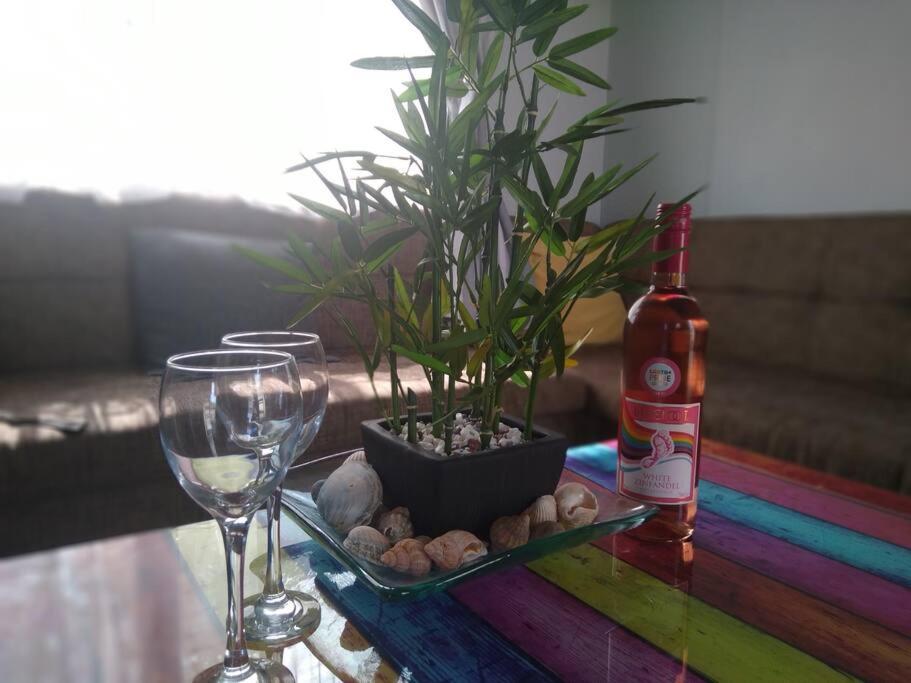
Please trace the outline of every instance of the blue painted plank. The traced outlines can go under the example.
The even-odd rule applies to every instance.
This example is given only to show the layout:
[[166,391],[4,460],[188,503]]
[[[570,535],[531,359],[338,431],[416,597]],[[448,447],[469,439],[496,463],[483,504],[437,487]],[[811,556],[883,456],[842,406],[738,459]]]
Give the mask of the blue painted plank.
[[492,627],[446,593],[435,594],[420,600],[401,602],[386,602],[356,581],[354,575],[340,565],[314,542],[310,541],[285,548],[291,556],[308,555],[311,568],[316,572],[318,585],[340,605],[342,611],[360,631],[400,673],[402,680],[413,682],[485,681],[506,683],[556,680],[550,672],[528,658],[495,631]]
[[[790,509],[703,479],[699,483],[699,507],[746,526],[907,587],[911,587],[911,550],[893,544]],[[602,444],[592,444],[569,449],[566,462],[567,468],[611,490],[615,490],[616,448]]]

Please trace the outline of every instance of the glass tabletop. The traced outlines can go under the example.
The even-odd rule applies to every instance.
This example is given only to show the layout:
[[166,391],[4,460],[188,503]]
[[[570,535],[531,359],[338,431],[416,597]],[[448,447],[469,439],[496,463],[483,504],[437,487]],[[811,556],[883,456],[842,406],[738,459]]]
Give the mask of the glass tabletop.
[[[284,569],[288,586],[315,595],[322,609],[320,626],[310,638],[280,651],[254,654],[282,659],[299,681],[498,680],[646,681],[742,680],[747,671],[751,680],[909,680],[911,657],[911,500],[788,464],[787,468],[710,443],[705,445],[695,543],[650,546],[617,534],[474,579],[417,601],[382,601],[316,544],[292,515],[283,517]],[[0,560],[0,657],[9,681],[182,681],[220,660],[226,592],[221,539],[213,521]],[[571,451],[569,475],[610,490],[612,446],[602,444]],[[261,588],[266,538],[258,518],[251,533],[247,556],[246,590],[249,595]],[[291,473],[290,486],[318,475],[319,462]]]

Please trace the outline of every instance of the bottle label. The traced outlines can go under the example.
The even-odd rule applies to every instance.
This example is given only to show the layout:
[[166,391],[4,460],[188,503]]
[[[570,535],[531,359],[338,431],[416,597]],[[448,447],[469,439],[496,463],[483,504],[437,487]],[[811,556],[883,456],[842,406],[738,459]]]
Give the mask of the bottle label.
[[683,404],[669,404],[645,402],[623,396],[619,443],[618,492],[636,499],[661,504],[683,504],[694,501],[696,481],[696,464],[701,407],[699,403]]

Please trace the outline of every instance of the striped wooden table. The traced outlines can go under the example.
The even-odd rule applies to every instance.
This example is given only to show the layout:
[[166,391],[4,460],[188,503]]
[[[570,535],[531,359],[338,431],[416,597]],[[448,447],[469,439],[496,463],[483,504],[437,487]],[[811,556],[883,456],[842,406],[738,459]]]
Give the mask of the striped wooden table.
[[[911,681],[911,502],[909,498],[710,442],[704,442],[696,535],[692,543],[659,546],[615,536],[461,584],[453,590],[417,602],[382,603],[320,549],[289,518],[284,526],[286,584],[313,593],[322,604],[322,623],[310,640],[269,655],[283,660],[301,681],[360,680],[396,681],[663,681],[706,680],[785,681],[846,680]],[[0,667],[4,680],[170,681],[183,679],[219,658],[225,587],[219,534],[211,522],[0,562]],[[601,495],[614,488],[615,446],[610,442],[571,449],[564,478],[584,482]],[[250,538],[247,590],[255,593],[261,585],[265,536],[257,528]]]

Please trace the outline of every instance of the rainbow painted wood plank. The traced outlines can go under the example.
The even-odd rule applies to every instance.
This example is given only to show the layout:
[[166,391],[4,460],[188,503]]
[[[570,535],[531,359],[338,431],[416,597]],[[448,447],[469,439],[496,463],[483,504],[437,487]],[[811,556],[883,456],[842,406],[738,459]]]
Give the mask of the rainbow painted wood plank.
[[[453,680],[681,681],[706,679],[764,681],[911,680],[911,521],[904,498],[873,495],[863,488],[855,499],[853,483],[788,466],[787,476],[770,472],[763,461],[714,458],[704,451],[697,532],[693,544],[655,546],[616,536],[459,585],[448,593],[414,603],[381,603],[370,591],[348,583],[333,560],[307,545],[320,584],[406,680]],[[616,451],[613,443],[570,449],[565,478],[581,480],[601,497],[614,487]]]

